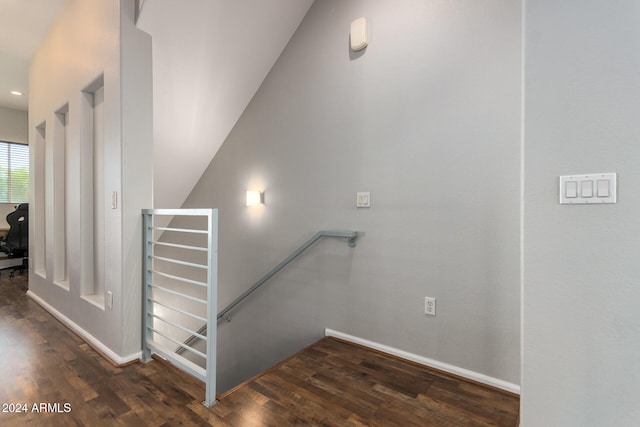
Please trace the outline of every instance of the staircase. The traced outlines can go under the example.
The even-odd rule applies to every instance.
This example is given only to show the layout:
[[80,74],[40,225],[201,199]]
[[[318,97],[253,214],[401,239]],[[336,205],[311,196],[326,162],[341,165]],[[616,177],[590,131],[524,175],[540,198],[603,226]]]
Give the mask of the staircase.
[[256,425],[308,425],[425,426],[518,426],[519,397],[464,380],[379,352],[334,338],[324,338],[254,378],[219,396],[219,403],[209,410],[210,419],[233,426]]
[[319,231],[223,309],[217,313],[217,267],[218,211],[214,209],[146,209],[142,211],[143,217],[143,274],[144,278],[143,295],[144,312],[142,329],[143,333],[142,361],[149,361],[155,353],[180,369],[204,382],[206,386],[205,406],[213,406],[216,402],[217,373],[218,369],[217,326],[222,319],[231,320],[231,313],[269,280],[320,239],[325,237],[344,238],[350,247],[356,247],[357,231]]

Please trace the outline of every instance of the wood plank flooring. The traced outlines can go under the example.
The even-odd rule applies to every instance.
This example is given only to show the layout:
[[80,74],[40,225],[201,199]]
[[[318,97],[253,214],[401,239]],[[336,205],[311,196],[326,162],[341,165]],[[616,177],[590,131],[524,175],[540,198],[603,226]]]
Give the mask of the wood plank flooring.
[[245,426],[274,426],[297,425],[337,426],[518,426],[519,399],[512,395],[475,384],[358,346],[335,339],[325,338],[232,392],[210,411],[230,425]]
[[366,426],[517,426],[519,398],[333,339],[324,339],[226,395],[212,408],[203,407],[204,389],[202,383],[158,361],[116,368],[26,296],[26,273],[9,279],[6,271],[0,275],[0,426],[207,426]]

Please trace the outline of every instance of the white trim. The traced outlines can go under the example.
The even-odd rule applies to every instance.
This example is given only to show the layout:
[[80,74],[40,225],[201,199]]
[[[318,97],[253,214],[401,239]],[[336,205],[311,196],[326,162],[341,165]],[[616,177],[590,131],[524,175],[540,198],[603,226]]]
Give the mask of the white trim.
[[516,384],[511,383],[469,370],[451,365],[381,344],[329,329],[325,329],[325,336],[333,337],[357,344],[389,354],[404,359],[465,378],[519,395],[520,393],[520,386]]
[[66,326],[96,349],[112,362],[117,365],[124,365],[140,359],[141,355],[141,351],[135,353],[125,357],[120,356],[114,352],[89,333],[56,309],[50,305],[30,290],[28,290],[27,295],[44,309]]
[[59,281],[57,280],[53,281],[53,284],[57,286],[66,291],[70,291],[69,282],[67,279]]
[[526,76],[526,5],[524,0],[521,4],[521,77],[520,86],[521,84],[520,129],[520,232],[520,240],[519,244],[520,254],[519,258],[520,276],[520,384],[524,384],[524,314],[525,292],[525,201],[526,179],[526,172],[525,168],[526,162],[525,156],[526,140],[525,117],[526,99],[526,92],[525,88]]

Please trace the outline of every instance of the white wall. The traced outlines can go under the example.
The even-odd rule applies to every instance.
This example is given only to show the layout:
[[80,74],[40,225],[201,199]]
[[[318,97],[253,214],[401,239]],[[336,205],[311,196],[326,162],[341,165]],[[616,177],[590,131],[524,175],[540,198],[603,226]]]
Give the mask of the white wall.
[[[640,273],[638,258],[640,251],[640,200],[635,186],[640,184],[640,85],[638,81],[640,66],[640,3],[633,1],[599,2],[526,0],[525,130],[524,263],[522,422],[523,427],[550,426],[640,426],[640,311]],[[570,206],[558,204],[558,175],[618,172],[618,203],[614,205]]]
[[[325,326],[515,384],[519,384],[520,314],[519,228],[520,178],[520,5],[516,2],[497,0],[479,2],[423,1],[323,1],[315,3],[188,199],[184,207],[215,207],[220,209],[220,307],[224,306],[320,229],[358,230],[361,234],[355,250],[338,240],[324,240],[276,277],[219,328],[219,370],[221,390],[269,366],[321,336]],[[350,21],[364,15],[370,21],[371,41],[365,52],[353,53],[348,49]],[[247,188],[263,188],[266,192],[266,205],[251,210],[243,205]],[[423,312],[425,295],[438,298],[438,316],[428,318]],[[371,191],[372,208],[355,209],[356,191]]]
[[[26,111],[18,110],[4,107],[0,107],[0,141],[11,142],[28,143],[28,115]],[[0,203],[0,228],[8,228],[8,224],[5,216],[15,210],[16,203]]]
[[[92,1],[71,0],[58,18],[31,61],[29,111],[32,176],[45,185],[33,188],[30,237],[32,265],[42,265],[41,270],[30,269],[30,293],[74,324],[85,337],[104,347],[103,351],[118,361],[128,360],[140,351],[140,263],[141,257],[140,208],[151,206],[152,163],[151,80],[151,46],[149,37],[135,28],[133,21],[133,0],[112,1],[108,0]],[[105,227],[104,240],[95,243],[104,247],[105,291],[113,292],[113,308],[109,308],[104,295],[82,296],[82,289],[92,285],[81,280],[92,267],[84,261],[91,249],[86,244],[88,210],[93,204],[93,188],[84,184],[88,177],[86,157],[87,119],[82,92],[102,75],[104,84],[104,188],[105,200],[104,221]],[[56,140],[55,113],[68,104],[68,117],[65,168],[57,168],[61,143]],[[65,246],[68,262],[68,280],[54,283],[56,258],[62,255]],[[44,216],[45,234],[34,233],[35,219]],[[36,154],[46,152],[44,172],[35,160]],[[35,128],[46,122],[46,138],[43,142]],[[111,209],[112,191],[118,192],[118,207]],[[59,232],[59,224],[66,224],[66,236]],[[60,174],[66,174],[66,188]],[[60,238],[67,239],[64,245],[60,245]],[[43,240],[47,244],[40,250]]]

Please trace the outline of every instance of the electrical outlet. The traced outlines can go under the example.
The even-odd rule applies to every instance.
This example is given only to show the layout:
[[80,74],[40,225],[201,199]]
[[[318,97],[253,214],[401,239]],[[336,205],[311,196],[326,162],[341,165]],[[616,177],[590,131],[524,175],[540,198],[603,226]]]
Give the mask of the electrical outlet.
[[425,306],[424,311],[425,309],[425,314],[433,316],[437,315],[436,314],[436,298],[430,297],[425,297]]

